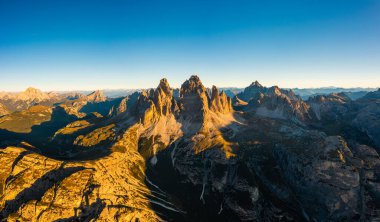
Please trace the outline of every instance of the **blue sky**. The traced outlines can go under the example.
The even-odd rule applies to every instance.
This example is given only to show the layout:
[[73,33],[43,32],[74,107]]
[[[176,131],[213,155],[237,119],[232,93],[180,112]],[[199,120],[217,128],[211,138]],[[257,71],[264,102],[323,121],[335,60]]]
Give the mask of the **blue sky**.
[[380,0],[308,0],[290,1],[278,0],[217,1],[179,0],[172,1],[146,0],[115,1],[53,0],[40,1],[0,0],[0,91],[19,91],[31,86],[47,90],[61,90],[119,88],[138,88],[155,87],[161,77],[166,77],[172,86],[177,87],[192,74],[198,74],[205,85],[245,87],[256,79],[266,85],[278,85],[282,87],[318,87],[322,86],[365,87],[380,87]]

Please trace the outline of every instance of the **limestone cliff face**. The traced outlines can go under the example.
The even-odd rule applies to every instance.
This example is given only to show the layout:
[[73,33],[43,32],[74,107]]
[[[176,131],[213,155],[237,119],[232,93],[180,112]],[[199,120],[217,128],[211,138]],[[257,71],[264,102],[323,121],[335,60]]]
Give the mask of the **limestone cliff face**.
[[111,108],[108,114],[108,116],[113,117],[111,116],[116,116],[126,112],[127,110],[129,98],[128,96],[124,98],[120,101],[120,102]]
[[[379,219],[380,163],[378,152],[379,101],[373,93],[368,98],[356,101],[347,100],[343,95],[332,95],[315,98],[305,102],[292,92],[275,87],[264,87],[255,81],[247,90],[248,104],[236,97],[241,109],[236,113],[232,108],[231,100],[214,86],[209,93],[197,76],[193,76],[182,84],[179,96],[174,95],[167,79],[162,79],[156,88],[136,93],[124,98],[102,101],[100,92],[89,101],[82,97],[67,101],[58,107],[34,106],[24,112],[10,114],[0,118],[0,213],[0,221],[205,221],[375,221]],[[105,108],[114,107],[110,115],[95,114]],[[73,115],[69,112],[77,108],[82,111],[85,115]],[[320,106],[320,118],[316,117],[316,110],[313,104]],[[326,112],[338,118],[328,120]],[[18,130],[26,125],[28,130]]]
[[137,115],[138,119],[139,117],[142,124],[147,124],[155,122],[159,118],[159,114],[158,113],[155,105],[151,98],[152,98],[152,92],[150,91],[142,91],[139,97],[135,108]]
[[169,85],[168,81],[164,78],[160,82],[157,88],[154,92],[154,96],[153,100],[157,109],[158,113],[165,116],[170,114],[172,111],[173,106],[175,106],[175,102],[173,98],[173,94],[172,90]]
[[0,102],[0,116],[6,115],[9,114],[9,110],[2,104]]
[[167,80],[166,79],[162,79],[159,84],[157,88],[153,90],[154,89],[142,91],[138,98],[137,102],[134,108],[135,112],[137,113],[138,117],[142,119],[142,123],[146,125],[148,124],[152,124],[156,122],[161,118],[165,117],[169,117],[178,111],[177,103],[173,97],[173,93],[171,89]]
[[102,102],[106,101],[106,96],[105,96],[103,91],[99,90],[97,90],[86,96],[86,101],[89,102],[95,103],[98,102]]
[[41,90],[30,87],[25,90],[25,91],[18,93],[7,93],[3,94],[0,98],[0,102],[7,107],[8,111],[11,112],[18,111],[22,111],[27,109],[34,105],[39,104],[49,105],[59,101],[62,101],[60,97],[52,96],[47,93],[41,91]]
[[251,99],[247,107],[246,106],[246,111],[253,110],[257,115],[270,118],[285,119],[294,121],[302,124],[311,120],[313,118],[309,112],[310,108],[308,104],[294,94],[294,92],[286,90],[283,90],[276,86],[274,86],[269,88],[265,88],[265,93],[258,93],[253,97]]
[[335,120],[348,112],[350,104],[351,104],[351,100],[348,96],[343,93],[331,93],[333,94],[325,95],[320,95],[309,98],[307,102],[310,106],[312,110],[315,114],[316,118],[320,120],[322,119]]
[[229,113],[233,111],[232,106],[232,101],[230,97],[227,97],[227,96],[223,90],[220,94],[218,90],[214,85],[212,88],[210,104],[210,110],[211,110],[215,112],[225,113]]
[[129,97],[126,97],[122,99],[116,110],[117,114],[123,113],[127,111],[127,103],[129,99]]
[[49,94],[42,92],[41,90],[30,87],[23,92],[17,95],[16,98],[17,100],[30,101],[41,101],[50,99],[50,98]]
[[291,90],[287,90],[281,89],[277,86],[267,87],[262,86],[259,82],[255,81],[242,92],[240,93],[234,98],[235,108],[239,110],[243,109],[247,112],[254,111],[257,115],[269,118],[285,119],[294,121],[302,124],[310,121],[313,117],[313,113],[311,113],[309,105],[305,102],[299,97]]
[[198,76],[191,76],[190,79],[185,81],[182,85],[180,90],[180,94],[181,112],[185,117],[189,117],[197,121],[203,121],[204,117],[208,112],[208,98],[207,94],[206,89],[203,85]]

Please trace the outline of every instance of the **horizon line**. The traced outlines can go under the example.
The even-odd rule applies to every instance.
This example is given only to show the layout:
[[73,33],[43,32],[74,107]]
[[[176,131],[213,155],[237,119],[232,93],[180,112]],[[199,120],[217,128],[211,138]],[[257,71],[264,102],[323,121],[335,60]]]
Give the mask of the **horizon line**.
[[[157,86],[155,87],[133,88],[102,88],[80,89],[69,89],[47,90],[39,87],[29,86],[27,87],[26,87],[22,90],[14,90],[9,91],[5,90],[0,90],[0,93],[20,93],[25,91],[29,88],[32,88],[40,90],[43,92],[47,93],[52,92],[62,93],[73,92],[79,92],[84,91],[88,92],[101,91],[114,91],[123,90],[134,91],[138,91],[157,88]],[[344,87],[340,86],[328,86],[306,87],[281,87],[277,85],[266,86],[264,85],[262,86],[269,88],[275,86],[276,86],[282,89],[289,89],[293,90],[295,89],[299,90],[310,89],[346,89],[344,90],[353,89],[368,89],[373,90],[380,89],[380,86],[377,87],[363,86]],[[227,89],[231,88],[242,89],[249,87],[249,85],[248,85],[244,87],[232,86],[215,86],[219,89]],[[171,89],[179,89],[182,87],[174,87],[170,86]],[[211,89],[213,85],[211,87],[207,86],[204,88]]]

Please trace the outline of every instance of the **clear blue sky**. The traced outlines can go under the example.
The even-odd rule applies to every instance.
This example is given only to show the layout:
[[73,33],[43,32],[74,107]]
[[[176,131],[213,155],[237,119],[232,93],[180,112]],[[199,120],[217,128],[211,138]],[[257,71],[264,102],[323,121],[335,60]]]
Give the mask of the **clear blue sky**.
[[277,0],[218,1],[194,0],[141,0],[119,1],[50,0],[40,1],[0,0],[0,91],[19,91],[31,86],[47,90],[59,90],[113,88],[133,88],[156,87],[160,78],[166,77],[173,86],[177,87],[192,74],[198,74],[206,86],[246,86],[256,79],[266,85],[277,85],[281,87],[358,86],[380,87],[380,0],[304,0],[294,1]]

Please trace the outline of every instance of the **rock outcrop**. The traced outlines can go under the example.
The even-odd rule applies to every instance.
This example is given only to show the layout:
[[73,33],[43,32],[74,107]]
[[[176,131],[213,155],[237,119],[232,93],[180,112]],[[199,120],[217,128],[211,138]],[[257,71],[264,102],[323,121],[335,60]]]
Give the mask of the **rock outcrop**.
[[95,103],[102,102],[106,101],[106,96],[105,96],[103,91],[102,90],[98,90],[93,92],[88,95],[87,94],[86,101],[88,102]]
[[256,81],[234,99],[234,108],[240,107],[238,112],[233,109],[231,98],[214,86],[208,93],[198,76],[192,76],[182,84],[177,96],[166,79],[162,79],[156,89],[150,89],[124,97],[113,99],[107,98],[100,92],[65,100],[59,105],[49,106],[35,105],[26,110],[0,117],[0,162],[4,164],[0,169],[0,220],[9,221],[245,221],[377,221],[380,217],[380,175],[379,142],[380,104],[375,93],[354,102],[342,93],[314,97],[305,102],[292,91],[273,87],[264,87]]
[[154,92],[154,96],[153,100],[156,107],[158,113],[165,116],[170,114],[175,109],[176,103],[176,102],[173,97],[173,93],[172,90],[169,85],[168,81],[165,78],[161,80],[158,86]]
[[221,113],[228,113],[232,112],[232,101],[230,97],[227,97],[227,96],[224,91],[223,91],[219,93],[218,89],[214,86],[213,85],[212,90],[210,102],[210,110]]
[[201,82],[198,76],[191,76],[190,79],[185,81],[182,85],[180,91],[180,106],[181,112],[185,117],[189,117],[197,121],[203,121],[204,118],[208,111],[208,98],[207,94],[206,89]]
[[[254,111],[257,115],[270,118],[289,120],[299,123],[303,124],[308,121],[312,118],[309,112],[310,108],[308,104],[304,102],[301,98],[297,97],[292,91],[283,90],[276,86],[268,88],[264,88],[266,93],[258,92],[251,98],[249,103],[245,109],[246,112]],[[261,89],[263,87],[258,87]]]
[[351,99],[343,93],[332,93],[334,94],[324,95],[320,95],[312,97],[311,96],[307,102],[310,106],[315,115],[318,120],[321,120],[322,118],[332,120],[336,120],[347,113],[348,112],[351,101]]
[[29,101],[34,101],[39,102],[50,99],[51,98],[48,93],[45,93],[38,89],[32,88],[34,87],[29,87],[23,92],[22,92],[16,96],[16,100]]
[[9,111],[4,105],[0,103],[0,117],[6,115],[10,113]]
[[253,98],[258,96],[256,95],[262,93],[266,93],[266,92],[268,89],[260,84],[258,81],[254,81],[256,82],[251,83],[251,85],[250,85],[244,89],[244,91],[238,94],[237,97],[242,100],[246,102],[248,102]]

